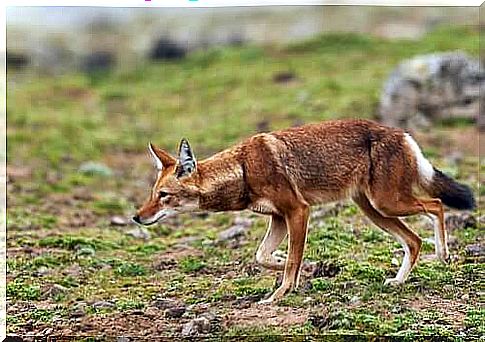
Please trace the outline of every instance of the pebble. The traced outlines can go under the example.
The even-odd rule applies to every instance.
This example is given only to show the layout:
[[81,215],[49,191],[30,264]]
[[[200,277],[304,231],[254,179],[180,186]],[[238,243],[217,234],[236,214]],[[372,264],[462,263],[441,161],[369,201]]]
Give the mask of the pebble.
[[99,301],[92,304],[92,307],[96,309],[103,309],[114,308],[116,305],[113,303],[109,301]]
[[182,306],[175,306],[177,307],[172,307],[165,310],[165,317],[168,318],[180,318],[185,313],[186,309],[186,307]]
[[147,240],[148,240],[151,238],[151,234],[150,233],[146,228],[142,227],[136,227],[136,228],[129,230],[126,234],[138,239]]
[[353,296],[349,301],[349,303],[354,305],[355,304],[361,303],[360,302],[360,298],[357,296]]
[[55,297],[55,296],[64,294],[68,292],[68,289],[65,287],[61,285],[57,284],[53,284],[52,286],[48,286],[44,287],[43,296],[44,297]]
[[253,223],[253,221],[252,219],[240,216],[237,216],[234,220],[234,225],[236,225],[244,227],[251,227]]
[[207,318],[203,317],[199,317],[194,319],[183,325],[181,334],[183,335],[181,336],[189,336],[196,335],[200,333],[208,333],[210,330],[210,322]]
[[38,276],[43,276],[47,275],[50,271],[48,270],[50,269],[44,266],[41,266],[36,270],[35,274]]
[[114,226],[125,226],[129,224],[130,222],[127,218],[120,216],[113,216],[112,218],[111,216],[110,224]]
[[465,251],[468,256],[475,256],[473,257],[484,256],[485,254],[485,245],[483,245],[479,243],[476,244],[468,245],[465,247]]
[[245,227],[241,225],[235,225],[219,233],[218,238],[219,241],[225,241],[237,238],[238,237],[243,236],[245,233],[246,227]]
[[167,309],[173,307],[177,305],[177,301],[172,299],[166,298],[159,298],[152,302],[152,307],[153,306],[159,309]]

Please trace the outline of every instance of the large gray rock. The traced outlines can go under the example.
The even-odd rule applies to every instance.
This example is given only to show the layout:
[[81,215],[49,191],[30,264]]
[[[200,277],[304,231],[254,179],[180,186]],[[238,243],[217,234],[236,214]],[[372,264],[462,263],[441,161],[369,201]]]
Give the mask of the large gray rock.
[[[469,119],[479,122],[481,128],[485,128],[485,119],[483,115],[479,120],[480,97],[480,85],[485,86],[485,75],[480,69],[480,62],[462,52],[452,52],[421,55],[404,61],[394,69],[385,83],[380,101],[379,114],[381,120],[385,125],[414,129],[429,127],[432,122],[460,118]],[[485,94],[481,95],[485,100]]]

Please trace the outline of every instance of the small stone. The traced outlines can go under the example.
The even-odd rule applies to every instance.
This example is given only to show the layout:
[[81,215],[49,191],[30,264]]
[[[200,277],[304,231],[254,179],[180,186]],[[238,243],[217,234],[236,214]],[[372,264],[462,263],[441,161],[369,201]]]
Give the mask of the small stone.
[[192,320],[184,325],[182,329],[182,336],[191,336],[196,335],[200,333],[208,333],[210,330],[210,322],[207,318],[203,317],[199,317]]
[[62,295],[68,292],[68,289],[65,287],[61,285],[57,284],[54,284],[50,286],[47,286],[44,288],[43,295],[44,298],[49,297],[51,298],[60,295]]
[[218,238],[219,241],[225,241],[237,238],[243,236],[245,233],[245,227],[241,225],[235,225],[219,233]]
[[485,245],[483,245],[479,243],[476,244],[468,245],[465,247],[465,251],[468,256],[476,257],[483,256],[485,255]]
[[253,223],[252,219],[240,216],[237,216],[234,220],[234,225],[236,225],[244,227],[251,227]]
[[90,161],[85,163],[84,163],[80,166],[79,171],[80,172],[84,174],[96,176],[106,176],[104,177],[110,176],[113,174],[112,170],[107,166],[101,163]]
[[165,317],[168,318],[179,318],[185,313],[186,309],[186,307],[182,306],[177,306],[179,307],[174,307],[166,309],[165,312]]
[[99,301],[92,304],[92,307],[96,309],[110,309],[115,307],[116,305],[113,303],[109,301]]
[[42,266],[38,268],[35,273],[38,276],[44,276],[50,273],[50,272],[49,268],[45,267],[46,266]]
[[172,299],[166,298],[159,298],[152,302],[152,307],[153,306],[159,309],[166,309],[171,308],[177,305],[177,301]]
[[120,216],[113,216],[112,218],[111,216],[110,224],[114,226],[125,226],[129,224],[130,223],[128,219],[124,217]]
[[142,227],[136,227],[136,228],[129,230],[126,234],[138,239],[147,240],[148,240],[151,238],[151,234],[150,233],[146,228]]
[[470,297],[469,294],[463,294],[465,295],[461,296],[461,299],[465,301],[468,301]]
[[349,303],[353,305],[357,304],[361,302],[359,297],[357,296],[353,296],[349,301]]

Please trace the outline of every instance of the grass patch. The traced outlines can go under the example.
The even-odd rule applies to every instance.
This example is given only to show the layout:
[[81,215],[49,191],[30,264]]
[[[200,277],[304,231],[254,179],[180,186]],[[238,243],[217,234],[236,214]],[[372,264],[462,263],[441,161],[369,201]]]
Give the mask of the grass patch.
[[178,264],[181,271],[185,273],[191,273],[196,272],[206,267],[206,263],[200,258],[194,257],[189,256],[181,259]]

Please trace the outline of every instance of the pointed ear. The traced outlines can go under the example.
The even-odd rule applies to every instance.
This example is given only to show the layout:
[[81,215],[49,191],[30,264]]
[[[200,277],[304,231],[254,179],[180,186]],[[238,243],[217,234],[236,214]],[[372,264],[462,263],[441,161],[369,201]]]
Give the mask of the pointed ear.
[[158,170],[162,170],[164,167],[168,167],[175,164],[176,163],[176,159],[170,155],[170,154],[163,150],[155,146],[151,143],[149,143],[148,148],[151,157],[155,165]]
[[179,148],[179,169],[177,175],[179,177],[190,174],[196,170],[196,159],[194,154],[187,140],[183,138],[180,143]]

